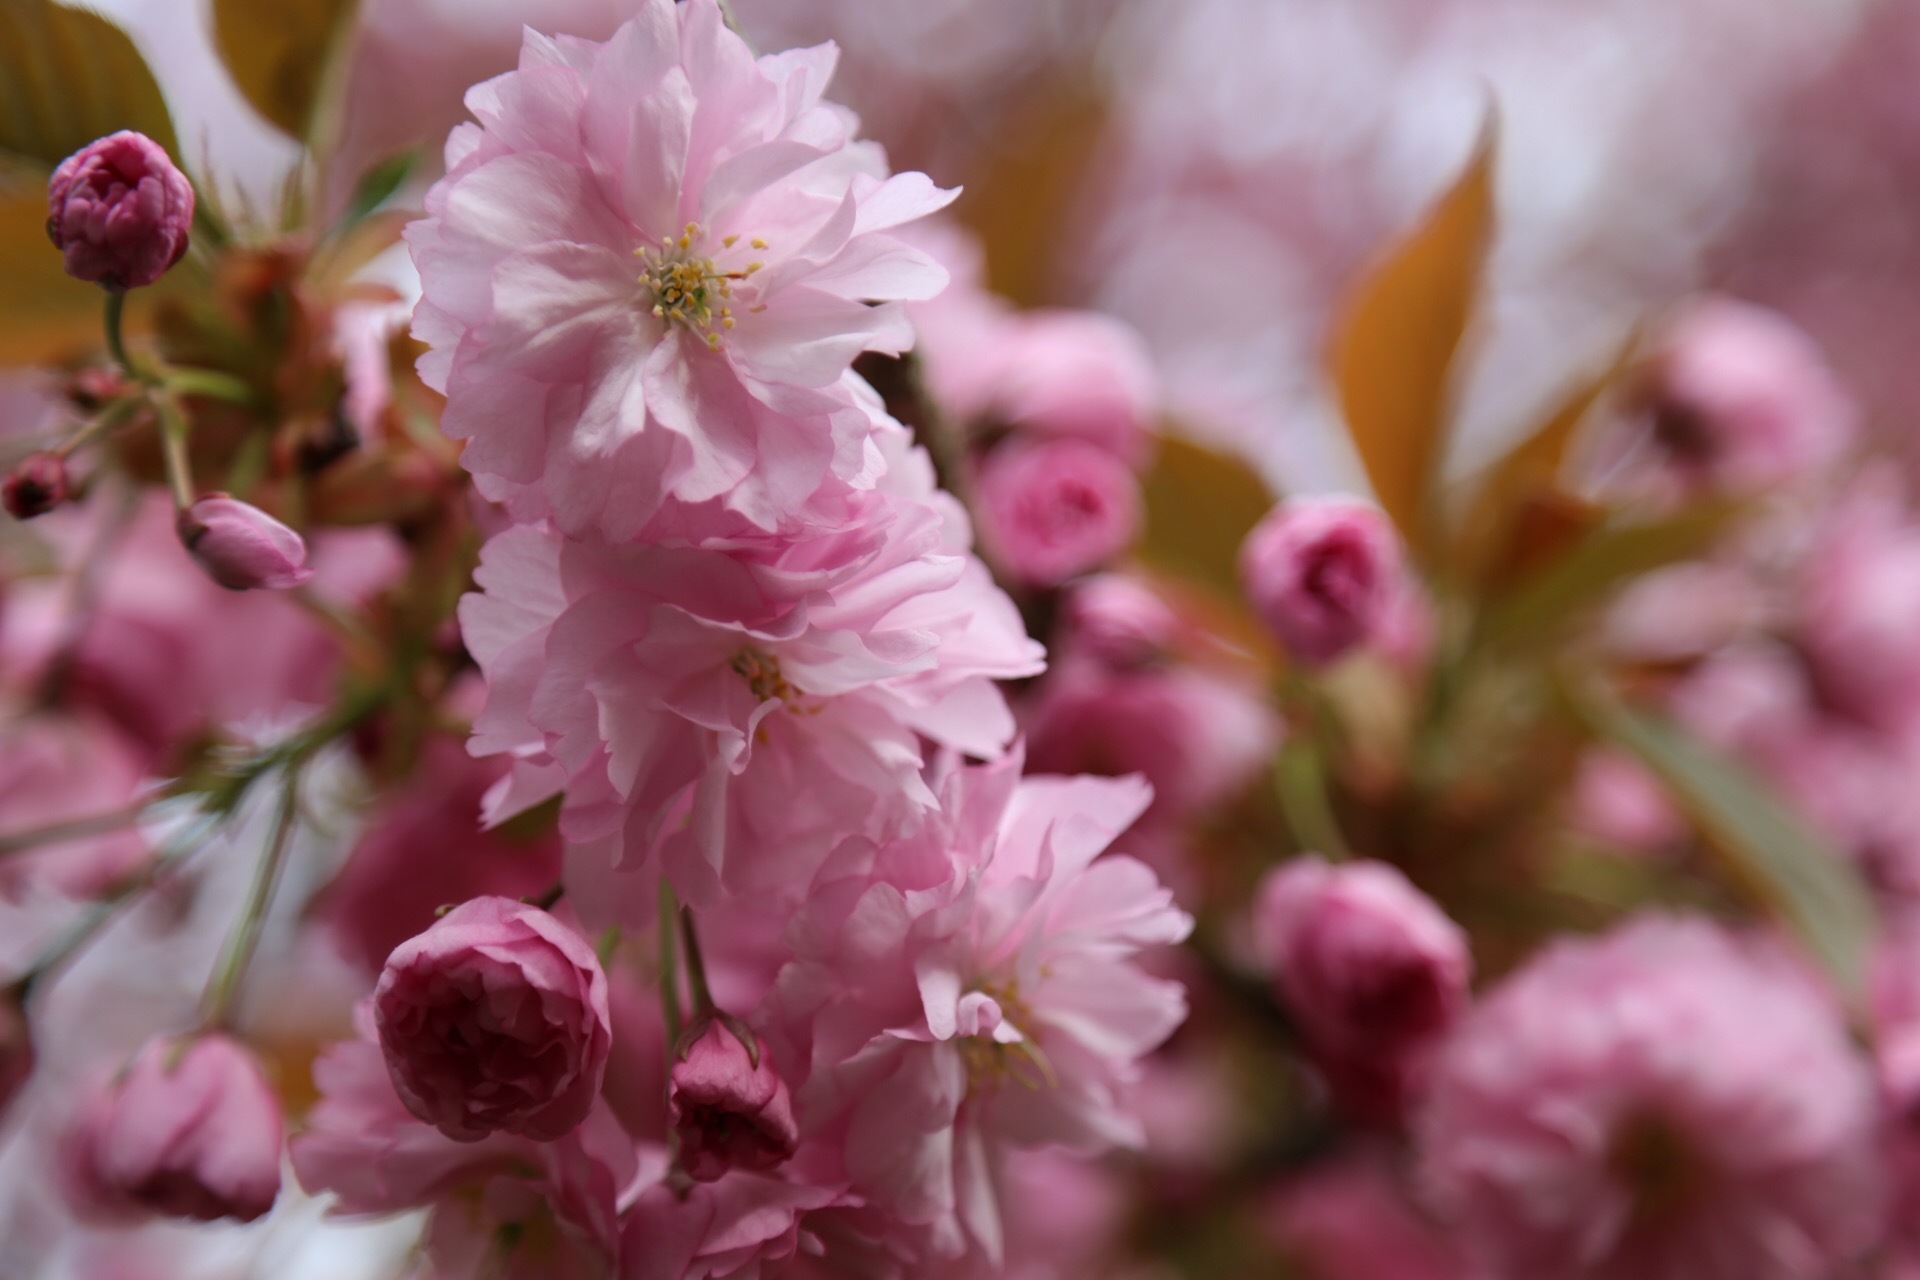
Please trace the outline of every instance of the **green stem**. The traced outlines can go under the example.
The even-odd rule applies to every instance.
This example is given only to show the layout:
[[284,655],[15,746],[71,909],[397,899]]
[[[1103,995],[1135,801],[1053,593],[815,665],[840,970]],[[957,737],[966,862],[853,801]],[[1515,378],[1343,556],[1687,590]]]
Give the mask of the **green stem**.
[[228,1023],[242,981],[256,951],[264,926],[265,918],[285,864],[298,807],[298,772],[290,770],[285,777],[273,831],[267,850],[258,862],[239,916],[222,957],[210,981],[203,999],[204,1020],[209,1027],[220,1027]]
[[119,809],[75,819],[70,819],[0,836],[0,857],[31,850],[41,845],[110,832],[131,825],[146,810],[149,802],[143,801]]
[[673,889],[663,881],[660,887],[658,907],[659,955],[662,1011],[666,1034],[665,1041],[669,1073],[673,1064],[682,1027],[679,999],[677,921],[679,914]]
[[128,395],[114,401],[75,431],[73,435],[52,450],[58,457],[65,458],[93,439],[122,425],[140,408],[147,404],[144,396]]
[[126,294],[119,290],[109,289],[106,293],[104,324],[106,340],[110,354],[123,371],[136,380],[142,380],[143,376],[131,361],[124,342],[123,328]]
[[258,404],[258,398],[251,387],[240,379],[217,371],[191,368],[169,369],[164,375],[164,383],[168,390],[180,395],[189,395],[221,400],[244,406],[252,406]]
[[161,435],[167,477],[177,510],[184,511],[192,505],[195,497],[187,448],[190,426],[171,396],[163,394],[155,397],[153,402],[160,419]]
[[142,868],[126,878],[110,896],[103,900],[57,942],[39,957],[17,985],[23,999],[33,989],[47,980],[94,939],[117,914],[138,895],[158,883],[162,875],[203,847],[212,825],[203,821],[184,835],[175,837]]
[[680,913],[681,930],[685,952],[693,1016],[697,1018],[715,1008],[709,989],[694,918],[690,908],[682,907]]

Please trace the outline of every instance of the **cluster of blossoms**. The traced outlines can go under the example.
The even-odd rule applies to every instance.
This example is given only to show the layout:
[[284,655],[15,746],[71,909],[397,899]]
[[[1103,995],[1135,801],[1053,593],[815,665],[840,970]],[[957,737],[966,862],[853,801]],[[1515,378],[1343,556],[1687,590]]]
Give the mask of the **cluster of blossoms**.
[[[1227,456],[1159,430],[1167,392],[1139,333],[1095,312],[1018,307],[988,291],[985,246],[942,215],[958,194],[890,163],[826,94],[834,46],[756,55],[723,0],[625,0],[567,15],[598,38],[526,30],[417,180],[365,166],[406,124],[377,105],[417,98],[437,136],[453,104],[390,74],[414,37],[402,8],[370,3],[327,77],[343,92],[272,235],[231,217],[208,173],[198,190],[152,136],[123,130],[48,166],[47,254],[105,314],[105,341],[47,380],[63,426],[10,455],[0,579],[0,1275],[221,1275],[348,1239],[395,1246],[364,1266],[304,1253],[325,1274],[644,1280],[869,1277],[1149,1280],[1233,1272],[1327,1280],[1907,1280],[1920,1265],[1920,810],[1906,781],[1920,761],[1920,521],[1897,463],[1861,461],[1867,426],[1817,348],[1783,317],[1724,297],[1686,301],[1461,492],[1427,440],[1391,439],[1429,464],[1413,483],[1354,380],[1419,370],[1335,371],[1376,496],[1272,490]],[[1338,345],[1392,347],[1453,303],[1406,296],[1383,343],[1362,306]],[[1417,284],[1388,262],[1362,299]],[[472,43],[502,40],[488,6]]]
[[[800,1256],[835,1274],[854,1255],[908,1269],[1002,1256],[996,1182],[1010,1150],[1060,1144],[1087,1155],[1141,1138],[1123,1098],[1135,1061],[1168,1037],[1185,1012],[1179,989],[1137,971],[1134,953],[1184,938],[1189,922],[1142,865],[1104,851],[1148,801],[1142,784],[1023,777],[1014,718],[995,682],[1036,675],[1044,655],[972,549],[967,512],[939,488],[931,460],[851,365],[862,353],[899,357],[914,340],[906,307],[940,293],[948,273],[898,232],[952,199],[917,173],[892,176],[846,112],[822,101],[832,48],[754,58],[711,0],[654,2],[602,43],[528,35],[516,70],[477,87],[409,243],[421,277],[422,378],[447,397],[442,423],[482,493],[511,518],[487,543],[459,620],[487,688],[470,749],[507,767],[483,802],[491,825],[559,797],[565,919],[497,896],[471,899],[387,957],[364,1039],[332,1050],[318,1074],[323,1098],[292,1150],[302,1180],[356,1214],[435,1205],[435,1256],[477,1257],[511,1224],[515,1274],[728,1275]],[[659,1094],[615,1107],[607,1077],[615,1043],[639,1035],[661,1043],[672,1064]],[[620,936],[659,929],[661,1012],[609,992]]]

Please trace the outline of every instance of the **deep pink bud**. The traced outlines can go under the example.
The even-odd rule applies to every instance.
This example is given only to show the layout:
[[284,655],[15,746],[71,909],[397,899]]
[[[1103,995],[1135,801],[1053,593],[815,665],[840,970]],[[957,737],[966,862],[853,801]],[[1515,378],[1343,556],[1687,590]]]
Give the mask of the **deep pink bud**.
[[1240,578],[1250,605],[1295,660],[1310,667],[1326,665],[1380,636],[1405,585],[1399,538],[1383,511],[1368,503],[1348,497],[1303,497],[1282,502],[1251,531],[1240,554]]
[[313,571],[305,566],[307,549],[299,534],[260,509],[220,492],[198,497],[178,518],[178,534],[191,555],[218,584],[235,590],[292,588],[310,580]]
[[1298,858],[1269,873],[1259,887],[1254,916],[1255,943],[1284,1003],[1315,1048],[1345,1060],[1388,1060],[1429,1044],[1449,1028],[1467,1008],[1471,961],[1465,933],[1394,868],[1374,861],[1331,866],[1318,856]]
[[26,520],[45,514],[65,502],[70,492],[65,462],[59,455],[49,452],[37,452],[17,463],[0,485],[0,499],[8,513],[17,519]]
[[607,979],[592,949],[576,932],[540,908],[502,897],[481,897],[464,903],[391,953],[374,993],[375,1024],[395,1089],[411,1113],[457,1141],[476,1141],[499,1130],[548,1142],[568,1134],[585,1119],[599,1091],[612,1043]]
[[77,278],[120,291],[152,284],[180,259],[187,249],[195,205],[193,187],[162,147],[138,132],[122,131],[90,143],[63,161],[49,180],[47,231],[54,245],[64,253],[66,272]]
[[750,1050],[742,1038],[716,1019],[709,1021],[671,1069],[669,1097],[670,1117],[679,1141],[679,1160],[686,1174],[697,1181],[716,1181],[730,1169],[767,1170],[792,1157],[799,1139],[788,1090],[763,1049]]
[[1075,438],[1002,446],[986,461],[979,479],[980,508],[986,538],[1007,570],[1034,585],[1053,586],[1100,566],[1124,551],[1138,533],[1142,516],[1138,484],[1126,464],[1106,449]]
[[60,1152],[69,1196],[83,1215],[112,1218],[150,1213],[208,1221],[225,1218],[253,1221],[270,1211],[281,1183],[282,1112],[258,1062],[248,1050],[226,1035],[213,1034],[185,1039],[158,1038],[148,1042],[120,1075],[106,1084],[73,1119]]

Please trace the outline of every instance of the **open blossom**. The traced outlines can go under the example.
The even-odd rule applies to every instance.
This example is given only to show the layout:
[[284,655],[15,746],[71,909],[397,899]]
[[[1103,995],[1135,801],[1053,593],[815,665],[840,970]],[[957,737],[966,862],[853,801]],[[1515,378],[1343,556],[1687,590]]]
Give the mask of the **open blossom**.
[[49,181],[47,231],[71,276],[119,291],[153,284],[185,254],[196,203],[192,186],[160,145],[140,133],[122,130],[87,145],[60,163]]
[[1557,942],[1485,999],[1438,1059],[1420,1135],[1427,1177],[1439,1203],[1499,1280],[1553,1276],[1577,1280],[1818,1280],[1871,1246],[1879,1227],[1873,1082],[1830,1001],[1786,957],[1702,922],[1654,917],[1632,922],[1601,938]]
[[1383,511],[1361,500],[1335,496],[1293,498],[1278,505],[1248,536],[1239,555],[1241,584],[1254,611],[1298,662],[1320,667],[1379,637],[1404,589],[1402,555],[1397,534]]
[[839,1134],[853,1191],[901,1223],[897,1243],[925,1257],[1001,1256],[1003,1230],[994,1185],[999,1160],[1010,1149],[1054,1145],[1085,1155],[1142,1141],[1138,1122],[1121,1103],[1139,1059],[1161,1043],[1186,1015],[1180,986],[1147,976],[1134,962],[1141,950],[1182,941],[1192,924],[1144,864],[1104,850],[1146,808],[1148,790],[1135,779],[1021,778],[1018,755],[990,765],[945,770],[937,777],[942,807],[916,833],[895,842],[850,848],[846,876],[828,876],[793,929],[798,958],[781,976],[766,1020],[801,1041],[786,1052],[806,1073],[794,1096],[802,1129]]
[[541,909],[498,897],[474,899],[456,908],[391,955],[374,994],[375,1019],[395,1089],[412,1112],[455,1140],[473,1141],[499,1130],[545,1140],[559,1138],[583,1122],[597,1096],[611,1044],[606,977],[592,949],[578,934]]
[[91,1094],[63,1138],[62,1160],[67,1191],[77,1211],[109,1218],[155,1214],[209,1221],[225,1218],[251,1221],[267,1213],[277,1198],[281,1181],[282,1117],[279,1103],[250,1051],[225,1035],[211,1034],[182,1039],[149,1040],[124,1071]]
[[1041,655],[1012,606],[965,549],[965,522],[935,498],[925,456],[904,453],[889,465],[881,489],[848,495],[854,510],[815,537],[742,539],[730,548],[668,544],[613,546],[566,540],[547,528],[522,525],[489,542],[478,578],[485,594],[468,597],[461,610],[466,640],[489,681],[489,705],[477,724],[476,752],[508,752],[517,764],[492,813],[497,818],[567,788],[560,822],[567,838],[624,867],[661,852],[664,869],[683,895],[704,903],[724,889],[800,892],[831,846],[852,833],[930,808],[935,798],[921,779],[922,737],[980,756],[998,755],[1013,734],[1012,718],[992,681],[1037,672]]
[[670,497],[689,504],[714,501],[763,528],[775,528],[826,479],[869,480],[874,461],[848,367],[861,351],[903,352],[913,340],[900,300],[932,296],[947,273],[888,232],[951,200],[919,173],[888,177],[877,149],[854,141],[851,115],[821,101],[836,55],[830,46],[754,58],[711,0],[646,0],[607,43],[527,35],[518,70],[476,87],[466,101],[479,122],[457,128],[447,143],[448,175],[428,194],[427,217],[407,230],[424,289],[414,330],[432,349],[419,365],[423,379],[449,396],[441,427],[468,444],[461,458],[488,497],[508,499],[522,519],[549,516],[569,534],[597,528],[614,539],[630,536]]
[[356,1013],[358,1037],[330,1046],[315,1063],[313,1075],[320,1097],[289,1146],[294,1172],[308,1191],[333,1193],[332,1213],[350,1216],[383,1215],[416,1208],[434,1209],[423,1249],[442,1275],[479,1275],[490,1265],[503,1280],[605,1280],[617,1248],[616,1196],[636,1175],[635,1149],[603,1101],[595,1103],[580,1125],[552,1142],[497,1131],[477,1141],[457,1141],[416,1117],[396,1092],[375,1037],[372,1010],[364,1003]]
[[1122,553],[1138,534],[1142,518],[1142,502],[1136,481],[1124,463],[1104,449],[1079,439],[1007,444],[990,455],[979,476],[980,505],[986,542],[1009,571],[1029,583],[1048,587],[1097,568]]

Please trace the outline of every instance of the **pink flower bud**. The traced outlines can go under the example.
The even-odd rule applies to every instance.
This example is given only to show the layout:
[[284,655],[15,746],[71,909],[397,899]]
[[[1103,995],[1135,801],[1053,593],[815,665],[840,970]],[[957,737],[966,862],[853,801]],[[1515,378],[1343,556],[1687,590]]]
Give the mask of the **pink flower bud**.
[[395,1089],[411,1113],[457,1141],[476,1141],[499,1130],[548,1142],[568,1134],[585,1119],[599,1091],[612,1043],[607,979],[592,949],[577,933],[541,909],[503,897],[481,897],[463,904],[391,953],[374,993],[375,1024]]
[[1127,465],[1107,450],[1078,439],[1060,439],[1002,447],[989,457],[979,476],[980,506],[986,534],[1006,569],[1032,585],[1052,586],[1096,568],[1123,552],[1137,534],[1142,518],[1139,488]]
[[93,1217],[122,1218],[147,1213],[209,1221],[225,1218],[253,1221],[270,1211],[281,1183],[282,1114],[279,1102],[251,1052],[227,1036],[214,1034],[185,1039],[154,1039],[76,1115],[64,1139],[61,1155],[67,1191],[77,1211]]
[[1647,367],[1641,393],[1653,412],[1655,439],[1662,445],[1678,478],[1689,488],[1741,493],[1789,482],[1811,468],[1832,462],[1849,446],[1855,430],[1856,408],[1812,342],[1780,315],[1731,299],[1710,297],[1689,305],[1671,321]]
[[1348,497],[1292,498],[1273,509],[1249,535],[1240,552],[1240,580],[1251,606],[1297,662],[1321,667],[1380,637],[1405,586],[1399,538],[1384,513],[1371,504]]
[[788,1091],[764,1049],[750,1049],[740,1036],[713,1018],[685,1050],[671,1070],[669,1097],[670,1116],[678,1138],[680,1163],[689,1177],[702,1182],[716,1181],[730,1169],[767,1170],[791,1158],[799,1140]]
[[178,534],[191,555],[218,584],[234,590],[291,588],[310,580],[313,571],[305,566],[307,548],[298,533],[258,508],[219,492],[200,497],[178,517]]
[[1379,862],[1357,862],[1335,867],[1311,855],[1270,871],[1258,890],[1254,922],[1256,944],[1283,1001],[1314,1048],[1345,1060],[1390,1060],[1428,1045],[1451,1026],[1467,1007],[1471,961],[1465,934],[1395,868]]
[[26,520],[45,514],[65,502],[69,495],[69,482],[65,462],[59,455],[49,452],[39,452],[29,456],[16,465],[0,485],[0,499],[8,513],[17,519]]
[[194,188],[159,145],[138,132],[122,131],[90,143],[63,161],[49,180],[47,231],[54,245],[64,253],[66,270],[71,276],[119,291],[152,284],[179,260],[187,249],[195,205]]

